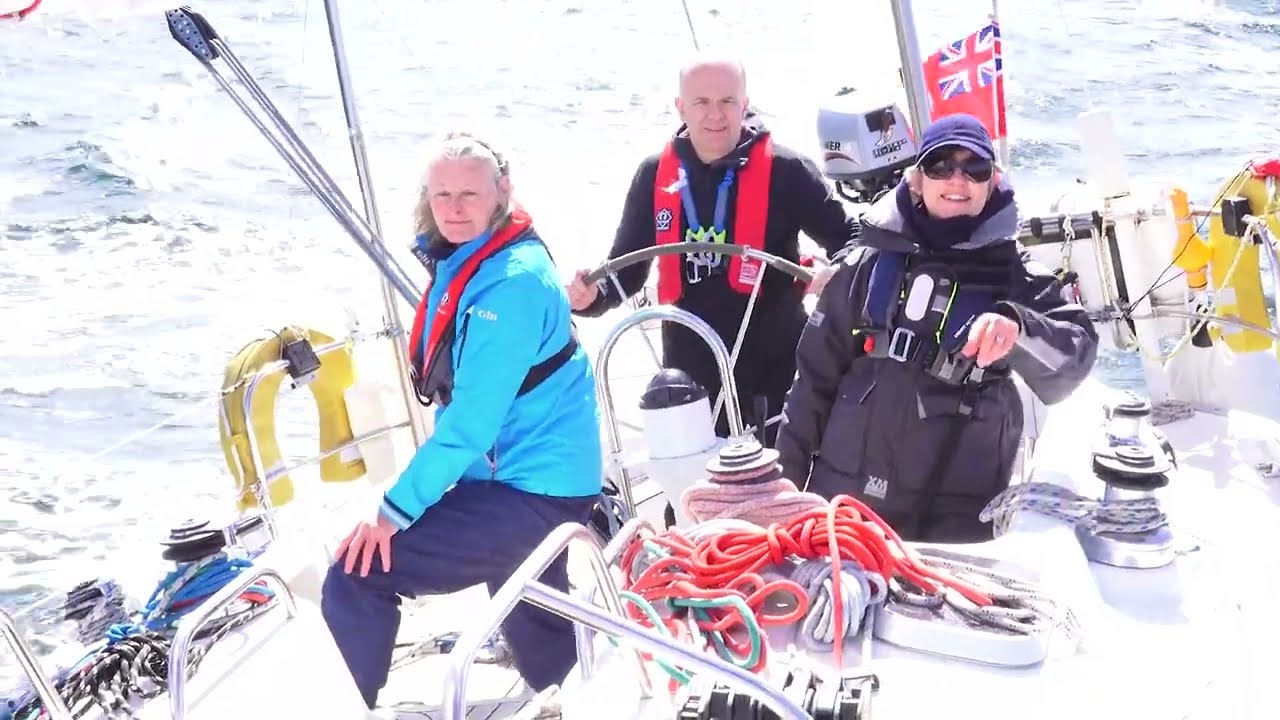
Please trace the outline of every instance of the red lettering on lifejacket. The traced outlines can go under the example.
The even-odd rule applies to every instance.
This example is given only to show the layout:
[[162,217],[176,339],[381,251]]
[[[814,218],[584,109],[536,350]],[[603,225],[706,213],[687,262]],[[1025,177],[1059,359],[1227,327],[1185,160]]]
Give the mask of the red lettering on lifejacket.
[[[763,251],[768,214],[769,193],[773,156],[772,137],[767,135],[750,149],[745,166],[738,171],[732,243]],[[682,197],[678,186],[680,163],[673,144],[669,142],[659,160],[654,191],[656,245],[664,245],[682,241]],[[660,256],[658,272],[658,301],[664,305],[678,301],[683,292],[682,256],[678,254]],[[731,287],[741,293],[749,295],[763,267],[761,261],[734,255],[730,263],[728,279]]]
[[439,347],[445,331],[456,316],[458,299],[482,262],[491,257],[532,229],[532,220],[526,211],[517,205],[503,226],[492,234],[482,247],[465,260],[455,276],[451,278],[432,318],[426,339],[426,347],[421,350],[423,332],[426,327],[426,314],[430,292],[430,285],[424,294],[417,308],[410,338],[411,361],[414,367],[420,368],[424,378]]

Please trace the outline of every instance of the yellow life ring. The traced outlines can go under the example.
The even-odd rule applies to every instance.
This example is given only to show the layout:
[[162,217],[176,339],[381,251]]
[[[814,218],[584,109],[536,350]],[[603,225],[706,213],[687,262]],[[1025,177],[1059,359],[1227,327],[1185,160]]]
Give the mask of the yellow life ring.
[[[253,490],[255,484],[263,481],[254,462],[249,437],[250,426],[264,473],[268,474],[284,465],[275,430],[275,405],[281,383],[288,376],[286,371],[278,370],[262,375],[256,384],[247,418],[244,409],[244,398],[250,382],[266,366],[281,360],[284,346],[304,336],[315,349],[334,342],[334,338],[315,330],[289,327],[270,337],[253,341],[240,350],[225,367],[219,426],[224,455],[239,492],[238,507],[242,511],[259,505]],[[354,444],[349,451],[332,452],[355,439],[348,416],[344,392],[355,383],[354,356],[349,346],[317,356],[321,363],[313,379],[307,386],[316,404],[319,427],[319,453],[328,454],[319,463],[321,480],[327,482],[351,481],[362,477],[367,469]],[[281,474],[269,483],[269,499],[274,508],[293,500],[294,488],[288,474]]]
[[[1208,243],[1211,250],[1210,275],[1214,292],[1215,314],[1220,317],[1233,317],[1264,327],[1271,326],[1266,307],[1260,271],[1260,246],[1249,241],[1226,235],[1220,214],[1210,218]],[[1267,224],[1273,234],[1280,234],[1280,224],[1275,215],[1280,206],[1275,192],[1269,194],[1265,179],[1255,177],[1250,170],[1246,169],[1224,184],[1216,196],[1220,198],[1239,196],[1248,200],[1251,214],[1255,216],[1267,215]],[[1215,324],[1210,330],[1215,339],[1221,339],[1236,353],[1245,353],[1269,350],[1273,340],[1265,334]],[[1242,254],[1230,278],[1224,277],[1235,261],[1238,253]]]

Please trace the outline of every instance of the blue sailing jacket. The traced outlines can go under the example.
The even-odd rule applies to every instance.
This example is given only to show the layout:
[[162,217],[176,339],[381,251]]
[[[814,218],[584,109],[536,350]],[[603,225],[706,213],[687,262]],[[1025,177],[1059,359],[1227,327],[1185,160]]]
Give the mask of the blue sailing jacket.
[[[570,341],[571,319],[568,299],[550,254],[531,236],[504,248],[480,264],[458,300],[454,340],[452,401],[436,409],[434,433],[417,451],[404,471],[384,497],[380,512],[402,529],[408,528],[456,482],[501,481],[525,492],[558,497],[596,496],[602,489],[603,455],[594,374],[586,352],[580,345],[567,362],[525,395],[516,395],[530,368],[558,353]],[[478,251],[489,237],[488,233],[460,246],[438,262],[428,298],[427,317],[433,316],[450,281],[468,257]]]

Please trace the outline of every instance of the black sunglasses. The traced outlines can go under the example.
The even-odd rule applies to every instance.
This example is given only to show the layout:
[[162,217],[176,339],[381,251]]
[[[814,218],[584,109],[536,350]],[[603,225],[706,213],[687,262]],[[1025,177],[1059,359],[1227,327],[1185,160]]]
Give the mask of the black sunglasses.
[[940,181],[946,180],[952,177],[956,171],[960,171],[971,181],[977,183],[987,182],[992,178],[994,167],[992,162],[978,157],[970,157],[962,161],[957,161],[950,157],[943,156],[932,160],[928,159],[922,164],[922,170],[926,176],[933,180]]

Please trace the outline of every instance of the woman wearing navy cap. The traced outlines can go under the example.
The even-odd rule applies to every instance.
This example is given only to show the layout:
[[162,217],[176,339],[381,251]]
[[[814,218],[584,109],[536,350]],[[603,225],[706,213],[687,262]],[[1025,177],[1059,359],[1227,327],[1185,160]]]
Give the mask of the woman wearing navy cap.
[[989,133],[975,117],[958,114],[942,118],[924,132],[918,161],[895,190],[873,205],[863,218],[862,246],[849,255],[825,288],[797,347],[797,374],[787,399],[777,445],[785,472],[797,485],[829,498],[846,493],[865,502],[910,541],[967,542],[991,538],[990,528],[977,517],[985,504],[1008,485],[1023,429],[1022,402],[1011,375],[1017,372],[1042,402],[1051,405],[1067,397],[1090,373],[1096,357],[1097,336],[1083,307],[1065,301],[1056,277],[1032,261],[1017,242],[1018,212],[1013,189],[1001,177]]

